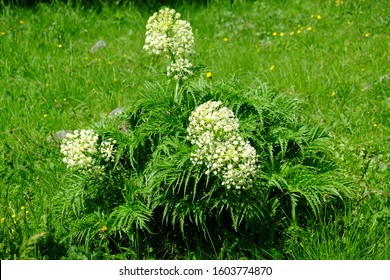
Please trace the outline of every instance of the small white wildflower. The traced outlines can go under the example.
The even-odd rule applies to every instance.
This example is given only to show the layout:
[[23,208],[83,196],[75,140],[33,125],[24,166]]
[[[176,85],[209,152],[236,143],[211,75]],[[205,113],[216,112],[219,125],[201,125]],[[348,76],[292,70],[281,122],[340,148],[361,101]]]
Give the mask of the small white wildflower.
[[104,160],[108,162],[111,161],[112,163],[115,159],[115,154],[116,150],[115,150],[114,146],[116,143],[116,141],[110,138],[101,143],[100,148],[100,153],[101,153]]
[[184,80],[188,79],[189,76],[193,75],[193,71],[190,69],[194,66],[186,59],[182,58],[178,58],[177,60],[176,58],[176,62],[172,62],[167,68],[167,75],[168,77],[172,77],[176,80]]

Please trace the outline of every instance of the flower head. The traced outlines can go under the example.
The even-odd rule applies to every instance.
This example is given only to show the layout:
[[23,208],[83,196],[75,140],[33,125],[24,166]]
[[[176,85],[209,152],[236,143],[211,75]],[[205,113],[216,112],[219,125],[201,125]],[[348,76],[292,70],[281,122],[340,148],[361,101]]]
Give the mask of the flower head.
[[146,27],[147,28],[145,42],[143,49],[151,55],[164,55],[168,57],[173,55],[176,57],[185,57],[194,52],[194,38],[190,24],[186,21],[179,18],[182,16],[173,9],[165,8],[155,13],[148,19]]
[[329,198],[329,194],[325,193],[323,197],[325,198],[323,199],[328,199]]
[[108,162],[111,161],[112,163],[115,159],[115,155],[116,151],[114,146],[116,143],[116,141],[111,138],[109,138],[101,143],[100,148],[100,152],[104,160]]
[[83,130],[80,131],[76,130],[72,133],[67,133],[65,137],[62,140],[60,152],[64,155],[63,162],[71,169],[101,174],[104,170],[104,166],[97,165],[98,160],[102,158],[106,162],[114,161],[115,159],[116,148],[115,147],[116,141],[110,138],[103,141],[99,144],[99,136],[94,130]]
[[249,142],[244,140],[239,134],[239,122],[232,111],[226,107],[223,107],[221,102],[217,101],[209,101],[197,107],[191,114],[189,127],[187,128],[188,134],[187,138],[194,147],[194,151],[191,155],[191,160],[194,165],[205,165],[207,169],[205,173],[218,176],[222,179],[222,184],[227,188],[244,189],[250,187],[253,182],[253,178],[256,172],[256,152]]
[[94,155],[98,153],[97,147],[98,135],[92,130],[82,130],[80,131],[76,130],[72,133],[67,133],[65,138],[62,140],[61,149],[61,153],[64,155],[63,162],[66,163],[68,168],[75,169],[88,169],[95,164],[95,160]]
[[172,77],[176,80],[184,80],[188,79],[189,76],[193,75],[193,73],[192,69],[193,65],[186,59],[182,58],[178,58],[175,62],[172,62],[167,68],[167,75],[168,77]]

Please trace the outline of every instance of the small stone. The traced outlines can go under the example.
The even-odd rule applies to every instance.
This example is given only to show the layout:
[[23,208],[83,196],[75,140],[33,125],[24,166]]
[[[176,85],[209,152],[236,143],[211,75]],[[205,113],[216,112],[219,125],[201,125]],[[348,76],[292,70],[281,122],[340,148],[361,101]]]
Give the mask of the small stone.
[[65,138],[67,133],[73,133],[73,131],[71,130],[62,130],[57,132],[53,135],[52,134],[47,137],[46,140],[50,142],[54,140],[57,142],[59,142],[64,138]]
[[376,83],[374,84],[378,84],[383,82],[384,81],[390,80],[390,76],[386,74],[386,75],[380,77]]
[[107,43],[103,40],[99,40],[99,42],[98,40],[92,48],[91,48],[90,52],[93,53],[103,48],[106,48],[107,47]]
[[[121,115],[125,113],[125,109],[123,107],[119,107],[111,111],[108,115],[109,118],[113,118],[119,115]],[[118,129],[122,132],[128,132],[129,130],[129,124],[127,122],[123,122],[118,125]]]
[[119,107],[111,111],[108,115],[109,118],[112,118],[118,115],[125,113],[125,109],[123,107]]

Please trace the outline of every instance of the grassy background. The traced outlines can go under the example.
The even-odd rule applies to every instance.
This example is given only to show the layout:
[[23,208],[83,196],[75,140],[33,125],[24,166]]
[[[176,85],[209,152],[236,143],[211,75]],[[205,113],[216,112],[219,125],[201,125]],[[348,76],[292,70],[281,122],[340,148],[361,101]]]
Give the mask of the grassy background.
[[[197,56],[195,63],[207,67],[200,75],[204,78],[207,71],[212,71],[212,82],[234,75],[249,86],[256,80],[261,80],[278,91],[304,100],[307,122],[324,123],[332,132],[339,162],[347,176],[355,181],[355,198],[348,202],[344,212],[332,217],[313,218],[305,228],[290,227],[283,238],[283,254],[271,251],[256,253],[259,257],[306,259],[389,259],[389,245],[390,117],[390,37],[388,1],[236,1],[232,2],[220,0],[201,4],[181,4],[170,6],[181,13],[183,18],[191,23],[195,37]],[[142,50],[147,19],[155,10],[139,4],[86,7],[80,4],[74,6],[59,3],[55,4],[40,4],[29,8],[1,5],[0,10],[0,193],[0,257],[5,258],[24,258],[27,250],[38,250],[35,244],[43,232],[56,232],[51,210],[52,194],[65,182],[61,172],[65,170],[56,143],[47,141],[47,137],[59,130],[84,128],[100,120],[116,107],[126,106],[130,96],[136,95],[147,81],[165,81],[165,75],[150,68],[151,60]],[[241,258],[242,254],[238,244],[228,244],[213,256],[202,254],[202,249],[186,252],[177,252],[177,258]],[[49,252],[33,252],[37,258],[63,258],[60,248]],[[106,40],[107,47],[91,54],[90,50],[98,40]],[[56,243],[46,238],[47,248]]]

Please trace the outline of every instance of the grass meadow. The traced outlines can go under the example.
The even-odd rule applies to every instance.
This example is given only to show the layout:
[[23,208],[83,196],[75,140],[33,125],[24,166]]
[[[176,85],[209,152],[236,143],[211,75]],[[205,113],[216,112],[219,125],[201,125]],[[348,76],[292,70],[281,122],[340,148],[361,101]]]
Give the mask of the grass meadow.
[[[169,6],[181,14],[181,18],[189,22],[195,39],[194,74],[188,81],[181,83],[167,79],[164,58],[153,58],[143,50],[147,19],[161,7],[153,1],[87,5],[57,2],[24,7],[0,3],[0,259],[352,259],[389,259],[390,193],[390,8],[387,0],[265,1],[237,1],[212,0],[201,2],[171,1]],[[190,157],[191,147],[185,137],[190,114],[197,106],[208,100],[221,100],[240,119],[240,133],[256,149],[260,171],[249,190],[227,190],[218,177],[206,176],[203,167],[191,165]],[[70,171],[64,163],[56,133],[62,130],[78,130],[92,128],[104,139],[114,138],[118,142],[115,162],[106,167],[107,172],[103,179]],[[126,111],[116,119],[107,115],[118,106]],[[92,49],[99,40],[106,42],[106,47]]]

